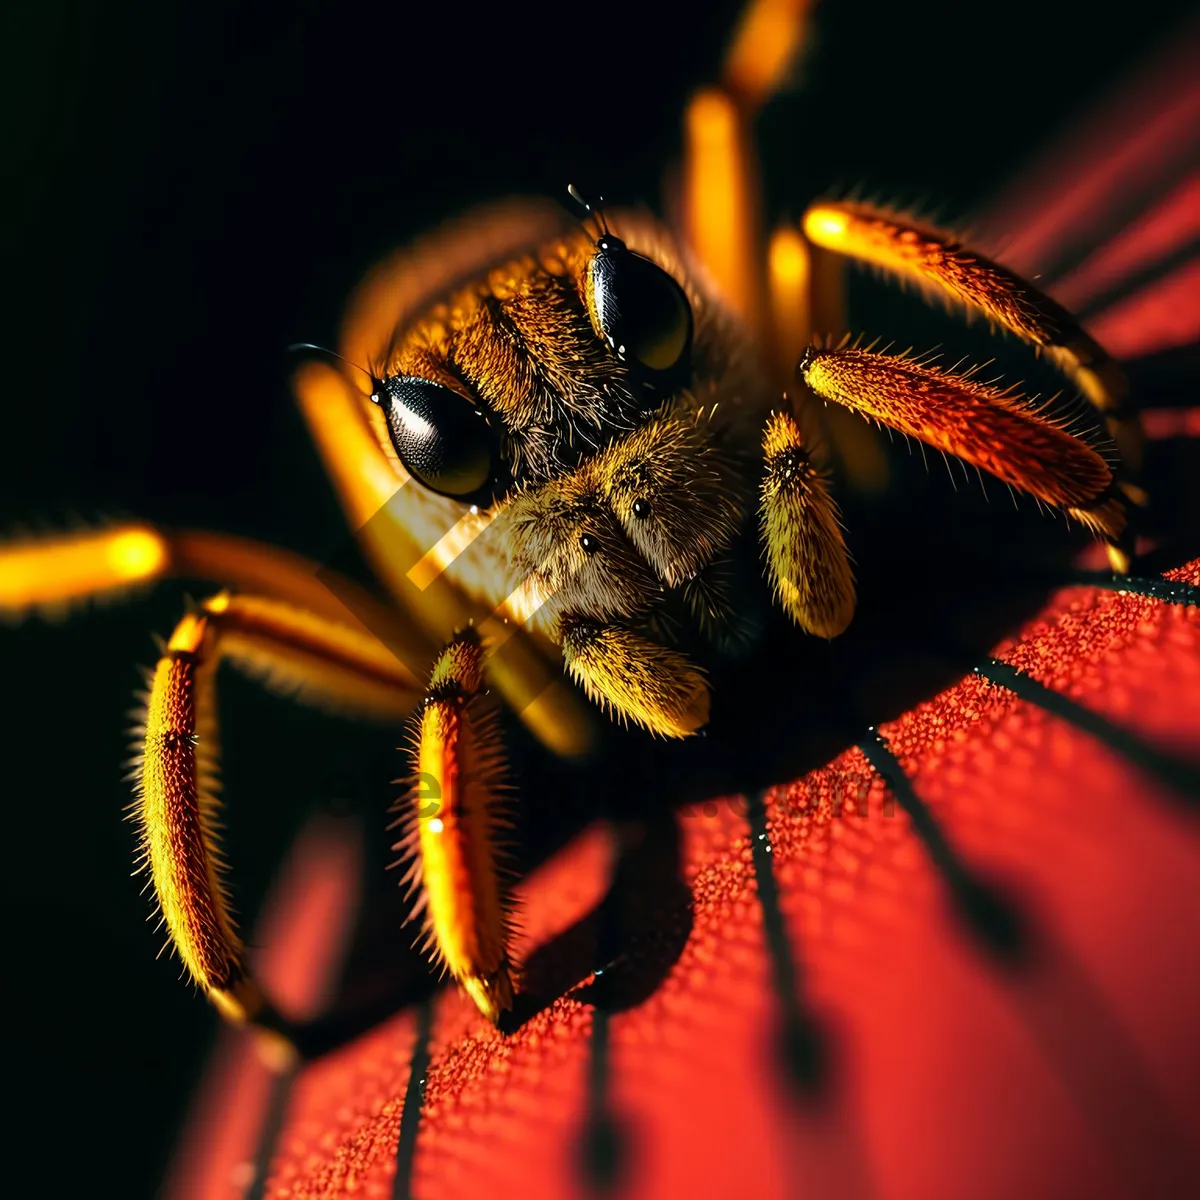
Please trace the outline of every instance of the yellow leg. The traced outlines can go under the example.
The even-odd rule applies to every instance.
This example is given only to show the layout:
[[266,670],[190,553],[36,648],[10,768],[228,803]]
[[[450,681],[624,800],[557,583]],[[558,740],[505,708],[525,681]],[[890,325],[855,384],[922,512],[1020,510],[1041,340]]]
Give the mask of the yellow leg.
[[816,636],[832,638],[844,631],[853,616],[855,605],[854,582],[836,508],[805,449],[799,427],[790,414],[774,414],[765,429],[763,446],[765,465],[760,507],[760,527],[768,565],[768,572],[779,603],[797,624]]
[[398,721],[410,711],[420,691],[412,674],[377,637],[267,598],[221,593],[179,623],[154,671],[141,736],[134,811],[140,827],[142,851],[172,941],[191,976],[222,1014],[230,1020],[272,1026],[278,1019],[246,969],[245,952],[236,932],[222,884],[223,861],[217,838],[217,719],[214,688],[217,665],[224,658],[302,699]]
[[790,389],[795,378],[796,366],[803,351],[812,341],[813,323],[812,275],[813,267],[811,247],[791,224],[783,224],[772,233],[768,254],[768,280],[771,322],[771,342],[776,378],[782,391]]
[[679,651],[659,645],[617,624],[566,614],[561,621],[562,646],[567,669],[594,702],[609,711],[622,722],[631,721],[664,738],[688,737],[707,722],[711,698],[703,672]]
[[761,339],[770,334],[765,325],[766,304],[757,171],[747,118],[730,95],[716,88],[705,88],[690,100],[684,119],[684,153],[682,183],[682,219],[685,238],[727,306]]
[[773,335],[771,309],[763,267],[763,233],[760,223],[759,169],[751,130],[757,111],[784,82],[805,41],[812,0],[754,0],[747,7],[727,53],[719,86],[703,88],[690,101],[685,112],[681,212],[685,237],[724,300],[769,350]]
[[54,615],[68,613],[73,605],[92,598],[122,598],[135,589],[169,578],[188,579],[275,597],[294,606],[384,640],[405,663],[422,670],[437,646],[360,586],[296,554],[246,539],[203,531],[172,531],[137,522],[84,532],[56,535],[0,546],[0,618],[19,619],[31,613]]
[[783,84],[802,49],[808,33],[810,15],[816,0],[754,0],[745,8],[726,58],[722,72],[722,84],[746,113],[753,113]]
[[486,654],[475,630],[466,629],[453,638],[438,658],[431,676],[413,754],[417,785],[403,803],[400,824],[408,825],[408,835],[393,848],[416,853],[409,879],[422,890],[418,911],[424,914],[427,946],[475,1001],[483,1014],[494,1023],[512,1006],[513,994],[507,951],[509,927],[499,842],[506,820],[501,806],[505,787],[503,750],[494,710],[487,708],[482,694]]

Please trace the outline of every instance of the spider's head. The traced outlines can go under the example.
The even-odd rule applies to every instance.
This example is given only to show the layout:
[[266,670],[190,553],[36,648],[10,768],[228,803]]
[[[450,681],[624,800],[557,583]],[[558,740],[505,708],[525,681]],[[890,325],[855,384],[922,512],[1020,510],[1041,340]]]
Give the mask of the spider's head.
[[426,536],[431,546],[475,507],[488,528],[443,567],[493,606],[506,603],[513,618],[534,623],[557,639],[581,620],[601,628],[611,622],[658,645],[724,640],[738,631],[731,594],[733,546],[750,510],[753,456],[766,395],[757,361],[740,330],[698,282],[667,233],[644,215],[615,214],[597,234],[572,223],[526,248],[490,259],[397,325],[384,355],[375,358],[377,423],[387,448],[413,480],[413,526],[436,510],[440,519]]

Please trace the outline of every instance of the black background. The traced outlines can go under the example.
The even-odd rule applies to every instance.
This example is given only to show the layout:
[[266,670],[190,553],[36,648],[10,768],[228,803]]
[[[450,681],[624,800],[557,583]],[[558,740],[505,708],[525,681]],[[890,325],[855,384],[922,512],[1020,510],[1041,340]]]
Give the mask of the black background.
[[[593,184],[614,200],[655,202],[688,90],[713,77],[738,4],[597,3],[558,6],[537,17],[514,6],[312,3],[117,5],[48,3],[9,13],[5,161],[7,336],[0,436],[0,519],[14,529],[125,515],[254,535],[322,558],[345,538],[340,516],[289,398],[283,347],[295,339],[333,340],[342,299],[373,258],[472,201],[510,193],[558,193],[568,180]],[[11,1132],[23,1155],[53,1146],[51,1195],[106,1184],[129,1196],[151,1194],[214,1028],[214,1018],[158,949],[129,868],[133,832],[120,818],[127,796],[120,769],[137,666],[153,660],[150,631],[166,634],[179,612],[182,588],[169,586],[127,608],[84,611],[71,623],[0,630],[7,1079],[30,1128]],[[770,215],[799,212],[813,193],[862,181],[892,197],[930,196],[951,220],[971,211],[1177,25],[1183,5],[1146,0],[1114,20],[1062,0],[970,6],[935,0],[890,4],[826,0],[797,94],[778,100],[763,121]],[[299,815],[362,783],[379,758],[380,735],[296,711],[235,684],[226,726],[227,777],[237,780],[232,826],[240,912],[251,913]]]

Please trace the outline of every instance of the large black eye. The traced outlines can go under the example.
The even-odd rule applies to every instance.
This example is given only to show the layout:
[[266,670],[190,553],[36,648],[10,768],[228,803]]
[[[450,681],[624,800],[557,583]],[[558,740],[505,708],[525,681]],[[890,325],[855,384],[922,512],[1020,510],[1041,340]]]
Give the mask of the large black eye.
[[392,376],[377,383],[374,399],[383,407],[392,443],[404,466],[423,484],[442,495],[485,503],[490,501],[494,474],[493,442],[483,413],[455,391],[431,381],[405,376]]
[[693,329],[691,308],[683,290],[673,278],[648,259],[629,250],[621,240],[607,234],[599,240],[589,269],[595,309],[603,334],[618,356],[640,369],[652,382],[659,383],[687,373]]

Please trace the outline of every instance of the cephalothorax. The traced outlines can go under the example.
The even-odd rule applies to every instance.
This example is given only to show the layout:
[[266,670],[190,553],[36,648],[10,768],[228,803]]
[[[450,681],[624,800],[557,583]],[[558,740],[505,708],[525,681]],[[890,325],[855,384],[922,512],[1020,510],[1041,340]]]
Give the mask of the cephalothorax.
[[[867,206],[828,202],[811,207],[800,226],[776,230],[764,270],[750,210],[746,114],[771,86],[768,78],[755,90],[704,91],[689,109],[679,230],[638,212],[590,212],[581,220],[548,203],[498,205],[443,231],[375,271],[351,304],[338,354],[359,371],[311,360],[297,374],[297,395],[360,542],[392,598],[388,604],[294,556],[211,534],[172,533],[142,525],[7,549],[1,607],[21,610],[179,573],[228,587],[180,621],[153,673],[139,736],[136,809],[147,862],[171,937],[193,978],[228,1018],[280,1027],[251,976],[222,891],[215,827],[215,667],[223,658],[284,683],[300,695],[398,722],[415,712],[411,767],[417,783],[400,805],[413,887],[431,948],[492,1021],[514,1002],[507,889],[498,843],[505,754],[492,706],[497,692],[552,753],[579,754],[588,742],[587,698],[615,718],[667,738],[686,738],[705,724],[709,710],[708,664],[747,636],[731,581],[764,572],[777,602],[807,636],[837,637],[854,616],[854,583],[835,504],[814,458],[816,429],[805,413],[814,398],[836,403],[969,462],[1085,523],[1108,543],[1114,570],[1129,567],[1128,503],[1137,502],[1138,424],[1124,411],[1121,373],[1065,312],[1024,281],[937,231]],[[867,262],[979,314],[1041,350],[1102,413],[1124,468],[1015,393],[915,358],[814,338],[843,332],[822,284],[836,255]]]

